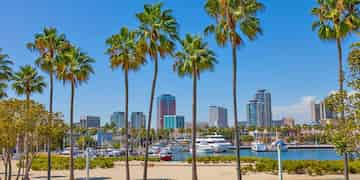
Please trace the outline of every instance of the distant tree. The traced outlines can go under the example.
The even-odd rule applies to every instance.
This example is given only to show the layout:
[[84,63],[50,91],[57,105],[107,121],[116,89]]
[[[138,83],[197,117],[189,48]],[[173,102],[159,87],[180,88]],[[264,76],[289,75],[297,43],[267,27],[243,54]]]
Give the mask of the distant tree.
[[98,133],[98,129],[96,128],[90,128],[86,130],[86,134],[90,135],[88,136],[93,136],[97,134]]
[[96,142],[92,137],[88,136],[81,136],[77,141],[77,143],[78,147],[79,147],[84,150],[88,147],[94,147],[96,146]]

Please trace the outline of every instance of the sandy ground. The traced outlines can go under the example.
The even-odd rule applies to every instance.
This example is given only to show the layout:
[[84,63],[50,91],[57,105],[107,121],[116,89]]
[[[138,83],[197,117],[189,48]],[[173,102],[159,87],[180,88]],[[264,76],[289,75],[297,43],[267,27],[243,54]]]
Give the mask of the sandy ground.
[[[150,163],[148,178],[152,180],[191,180],[191,165],[183,163]],[[198,172],[199,180],[236,180],[235,165],[199,165]],[[91,180],[104,180],[111,179],[120,180],[125,179],[125,168],[121,162],[113,168],[109,169],[91,169],[90,174]],[[313,177],[305,175],[288,175],[284,174],[284,180],[342,180],[344,176],[338,175],[317,176]],[[243,180],[278,180],[278,176],[261,173],[244,175]],[[143,171],[143,168],[140,162],[132,162],[131,167],[131,179],[136,180],[141,179]],[[53,171],[52,174],[54,180],[68,180],[69,171]],[[46,179],[47,171],[31,171],[31,180],[39,180]],[[75,170],[76,179],[80,180],[84,179],[86,173],[85,170]],[[360,174],[356,175],[351,175],[351,180],[360,180]],[[2,163],[0,166],[0,175],[3,171]]]

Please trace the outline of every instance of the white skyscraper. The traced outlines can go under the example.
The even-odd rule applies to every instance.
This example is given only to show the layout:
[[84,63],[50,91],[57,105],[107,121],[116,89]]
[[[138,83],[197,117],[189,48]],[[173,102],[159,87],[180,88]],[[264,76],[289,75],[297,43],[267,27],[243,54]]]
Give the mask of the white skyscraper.
[[313,102],[310,102],[311,120],[311,121],[317,124],[319,124],[319,123],[321,119],[321,113],[320,109],[321,105],[320,104],[315,102],[316,101],[311,101]]
[[228,127],[227,109],[223,107],[215,106],[209,106],[209,126],[212,127],[224,128]]

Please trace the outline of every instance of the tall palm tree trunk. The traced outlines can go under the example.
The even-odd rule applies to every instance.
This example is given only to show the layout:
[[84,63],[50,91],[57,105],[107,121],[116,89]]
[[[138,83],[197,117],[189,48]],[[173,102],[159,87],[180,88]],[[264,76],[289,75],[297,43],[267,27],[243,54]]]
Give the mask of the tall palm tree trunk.
[[[7,161],[8,169],[8,180],[11,180],[12,178],[12,171],[11,156],[11,152],[10,154],[11,150],[9,150],[8,154],[9,152],[9,154],[7,158],[8,163]],[[5,172],[6,174],[6,171]]]
[[74,180],[74,165],[73,148],[74,143],[73,140],[73,124],[74,108],[74,104],[75,88],[75,84],[74,80],[72,80],[71,85],[71,93],[70,116],[70,178],[68,179],[73,180]]
[[232,44],[232,48],[233,64],[233,99],[234,117],[235,136],[236,153],[237,171],[237,179],[240,180],[242,179],[241,171],[240,156],[240,145],[239,134],[238,121],[237,102],[237,61],[236,50],[236,46],[233,42]]
[[124,72],[125,76],[125,137],[126,143],[125,141],[126,150],[125,154],[126,172],[126,180],[130,180],[129,160],[129,143],[128,136],[129,138],[128,121],[128,71],[126,68]]
[[[50,74],[50,94],[49,111],[50,115],[49,118],[49,122],[48,122],[51,127],[52,127],[53,108],[53,71],[51,71]],[[48,164],[48,168],[47,172],[48,178],[46,179],[51,180],[51,167],[52,169],[51,162],[51,134],[49,134],[47,141],[48,146],[47,148]]]
[[[25,130],[24,145],[25,162],[23,169],[24,171],[25,169],[26,166],[27,168],[29,161],[29,149],[28,138],[28,134],[27,130]],[[26,95],[26,105],[27,117],[27,121],[30,121],[30,95],[28,92]],[[27,180],[29,180],[29,176],[28,171],[25,171],[24,175],[24,179]]]
[[194,67],[193,74],[193,92],[192,113],[192,152],[192,180],[197,180],[198,178],[197,174],[196,155],[196,123],[197,101],[197,75],[194,63],[193,64],[193,69]]
[[154,59],[154,73],[152,82],[152,86],[150,99],[150,103],[148,117],[148,121],[146,135],[145,150],[144,169],[143,180],[147,180],[147,175],[148,159],[149,141],[150,138],[151,124],[152,115],[153,103],[155,93],[156,85],[158,70],[158,60],[157,55]]
[[[341,39],[338,38],[336,41],[338,52],[338,64],[339,70],[338,68],[339,74],[339,89],[340,93],[342,93],[344,89],[343,87],[344,79],[343,65],[342,58],[342,52]],[[346,151],[344,154],[344,174],[345,180],[349,180],[349,161],[348,154]],[[345,113],[343,108],[340,113],[340,119],[343,121],[345,121]],[[344,96],[341,96],[341,102],[343,106],[344,104],[344,100],[342,97]]]
[[4,149],[3,147],[2,152],[2,158],[5,169],[4,178],[6,180],[8,180],[7,176],[8,174],[8,161],[9,163],[7,156],[8,153],[5,147]]

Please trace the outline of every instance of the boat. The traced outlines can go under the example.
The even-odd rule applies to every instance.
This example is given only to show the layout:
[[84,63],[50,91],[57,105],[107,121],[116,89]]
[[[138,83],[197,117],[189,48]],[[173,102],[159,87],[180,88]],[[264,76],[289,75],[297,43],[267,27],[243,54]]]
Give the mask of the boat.
[[[214,153],[214,149],[208,142],[204,141],[197,141],[196,146],[196,153]],[[190,148],[190,152],[192,152],[192,148]]]
[[218,153],[226,152],[234,148],[234,146],[221,135],[215,134],[214,135],[210,135],[203,137],[197,138],[197,144],[199,144],[201,142],[206,142],[213,150],[213,152]]
[[172,152],[168,150],[164,149],[160,151],[162,152],[159,153],[159,157],[161,161],[171,161],[172,159]]
[[252,142],[251,145],[251,150],[257,152],[263,152],[267,151],[266,145],[260,142],[256,141],[257,142]]

